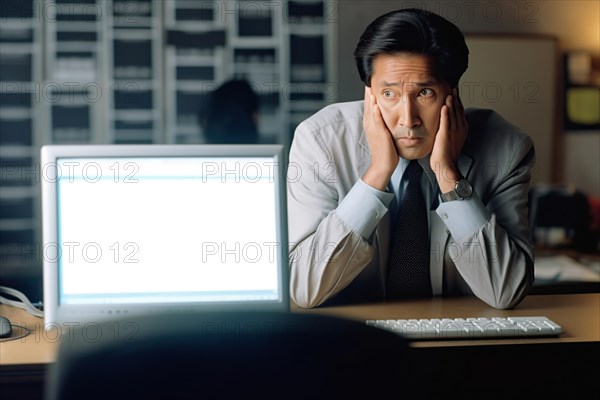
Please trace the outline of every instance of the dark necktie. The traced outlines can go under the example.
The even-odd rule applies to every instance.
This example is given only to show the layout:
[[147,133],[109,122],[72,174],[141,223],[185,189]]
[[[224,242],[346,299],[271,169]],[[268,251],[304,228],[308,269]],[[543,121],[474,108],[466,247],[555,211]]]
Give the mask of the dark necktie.
[[404,173],[402,180],[407,182],[401,198],[398,211],[392,229],[391,248],[387,287],[387,298],[393,299],[431,295],[431,288],[429,266],[429,234],[427,212],[427,208],[421,191],[420,178],[423,171],[418,162],[414,160],[409,163]]

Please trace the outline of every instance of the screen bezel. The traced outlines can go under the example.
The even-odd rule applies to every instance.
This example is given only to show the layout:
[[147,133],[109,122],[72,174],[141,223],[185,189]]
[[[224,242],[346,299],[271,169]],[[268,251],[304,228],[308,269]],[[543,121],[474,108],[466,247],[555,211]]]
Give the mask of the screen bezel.
[[120,303],[106,304],[59,304],[59,263],[51,257],[43,257],[44,316],[46,327],[68,323],[85,323],[129,315],[134,316],[163,311],[183,312],[244,310],[273,311],[289,311],[289,282],[286,189],[286,160],[283,145],[46,145],[41,148],[41,168],[43,240],[43,249],[47,248],[46,244],[58,243],[59,228],[57,219],[58,203],[58,187],[57,180],[52,178],[52,169],[60,158],[95,158],[182,157],[269,157],[274,159],[275,165],[273,170],[276,189],[277,237],[281,244],[277,255],[279,296],[277,300],[263,301],[195,302],[124,304]]

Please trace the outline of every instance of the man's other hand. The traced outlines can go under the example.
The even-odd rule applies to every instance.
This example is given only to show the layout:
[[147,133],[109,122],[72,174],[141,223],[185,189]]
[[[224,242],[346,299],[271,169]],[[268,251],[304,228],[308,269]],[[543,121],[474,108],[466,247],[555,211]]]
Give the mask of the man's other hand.
[[452,90],[452,94],[447,96],[445,105],[441,108],[440,115],[440,122],[430,159],[430,165],[436,176],[441,193],[447,193],[454,189],[456,181],[462,178],[457,167],[457,162],[468,133],[468,125],[465,114],[463,105],[460,99],[457,87]]

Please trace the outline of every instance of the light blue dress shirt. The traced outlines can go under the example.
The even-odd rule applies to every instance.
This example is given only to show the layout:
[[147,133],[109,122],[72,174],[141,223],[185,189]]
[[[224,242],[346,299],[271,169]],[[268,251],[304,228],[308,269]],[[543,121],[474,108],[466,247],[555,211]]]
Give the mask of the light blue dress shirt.
[[[344,223],[364,238],[369,240],[381,219],[389,211],[396,213],[406,184],[402,179],[405,169],[410,161],[400,158],[400,162],[392,175],[388,187],[389,191],[383,192],[368,185],[362,179],[357,182],[338,206],[337,213]],[[434,174],[429,165],[429,156],[419,161],[424,170],[421,179],[421,187],[426,201],[430,210],[435,210],[446,225],[452,237],[458,240],[472,234],[479,229],[491,218],[491,214],[485,207],[475,192],[471,199],[442,202],[439,196],[439,188]]]

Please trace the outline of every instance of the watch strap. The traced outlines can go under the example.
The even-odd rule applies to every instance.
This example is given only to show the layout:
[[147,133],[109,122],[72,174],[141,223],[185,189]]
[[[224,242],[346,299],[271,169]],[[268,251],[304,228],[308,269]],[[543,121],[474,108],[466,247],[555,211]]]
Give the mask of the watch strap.
[[456,189],[454,189],[449,192],[445,193],[441,193],[440,195],[444,203],[445,202],[452,201],[460,199],[460,198],[457,192],[456,193]]
[[[457,181],[456,180],[454,189],[449,192],[445,193],[441,193],[440,196],[443,202],[446,202],[456,200],[460,200],[465,199],[470,197],[472,193],[472,188],[470,184],[466,179],[467,178],[463,178]],[[466,185],[468,189],[466,195],[461,195],[459,191],[459,187],[461,184]]]

